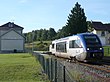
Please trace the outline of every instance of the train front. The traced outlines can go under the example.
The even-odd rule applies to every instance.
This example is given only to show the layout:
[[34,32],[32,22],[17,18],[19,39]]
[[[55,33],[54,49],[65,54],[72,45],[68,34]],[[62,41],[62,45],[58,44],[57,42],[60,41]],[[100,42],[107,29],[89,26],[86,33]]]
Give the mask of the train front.
[[89,61],[94,60],[98,60],[102,59],[104,55],[104,51],[100,40],[98,36],[94,34],[89,34],[91,35],[87,34],[89,35],[83,35],[83,37],[85,44],[86,56],[86,60],[91,60]]

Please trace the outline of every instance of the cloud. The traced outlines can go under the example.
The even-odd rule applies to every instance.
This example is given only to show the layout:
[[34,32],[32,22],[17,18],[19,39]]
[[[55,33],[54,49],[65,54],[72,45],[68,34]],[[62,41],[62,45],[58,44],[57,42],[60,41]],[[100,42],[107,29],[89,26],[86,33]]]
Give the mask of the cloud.
[[20,3],[25,3],[29,0],[20,0]]

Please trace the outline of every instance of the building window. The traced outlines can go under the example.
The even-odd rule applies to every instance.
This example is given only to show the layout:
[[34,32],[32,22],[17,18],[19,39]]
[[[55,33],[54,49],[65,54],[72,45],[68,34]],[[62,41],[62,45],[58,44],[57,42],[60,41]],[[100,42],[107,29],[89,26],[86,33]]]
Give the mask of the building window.
[[105,36],[105,32],[103,30],[101,33],[101,36]]
[[9,25],[9,27],[13,27],[13,23],[9,23],[8,27]]

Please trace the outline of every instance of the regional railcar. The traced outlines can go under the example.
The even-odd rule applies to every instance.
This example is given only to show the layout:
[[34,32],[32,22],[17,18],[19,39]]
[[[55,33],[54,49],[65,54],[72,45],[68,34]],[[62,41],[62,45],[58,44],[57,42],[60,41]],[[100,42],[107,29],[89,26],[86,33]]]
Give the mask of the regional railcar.
[[83,61],[87,60],[85,61],[91,60],[89,61],[94,60],[98,60],[99,58],[99,60],[103,58],[104,54],[102,45],[100,40],[97,35],[96,35],[92,33],[83,33],[79,34],[71,36],[64,38],[63,38],[56,40],[52,41],[52,44],[50,45],[50,49],[49,49],[51,53],[57,56],[68,58],[74,58],[79,61]]

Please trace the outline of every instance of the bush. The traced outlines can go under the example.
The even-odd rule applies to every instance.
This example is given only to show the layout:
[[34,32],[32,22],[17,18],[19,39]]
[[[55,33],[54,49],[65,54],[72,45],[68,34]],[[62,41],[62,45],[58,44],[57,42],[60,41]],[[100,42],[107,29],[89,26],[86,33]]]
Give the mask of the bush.
[[34,50],[37,51],[48,51],[49,49],[49,45],[50,44],[41,42],[39,43],[34,46]]
[[45,42],[41,41],[39,42],[34,43],[34,46],[32,46],[32,42],[31,44],[26,44],[26,46],[25,46],[27,51],[32,51],[32,47],[35,47],[33,48],[35,52],[36,51],[48,51],[49,49],[50,42],[46,42],[45,40]]

